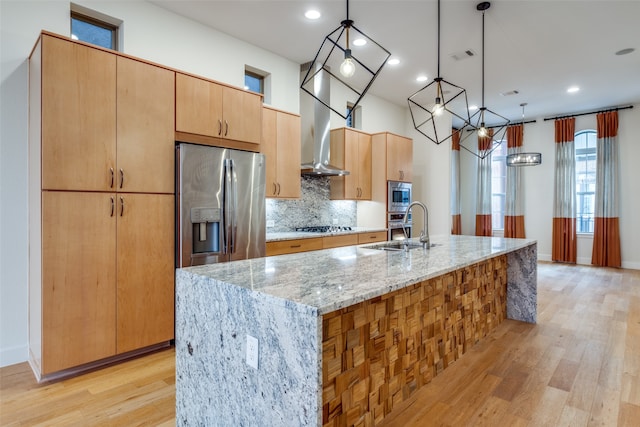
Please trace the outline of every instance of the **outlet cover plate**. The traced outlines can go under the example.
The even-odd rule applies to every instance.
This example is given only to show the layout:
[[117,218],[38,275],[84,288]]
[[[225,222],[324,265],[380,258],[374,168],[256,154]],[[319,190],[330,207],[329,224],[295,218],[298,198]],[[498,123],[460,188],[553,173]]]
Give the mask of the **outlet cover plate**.
[[246,356],[246,363],[250,366],[257,370],[258,368],[258,353],[259,355],[258,346],[258,339],[250,335],[247,335]]

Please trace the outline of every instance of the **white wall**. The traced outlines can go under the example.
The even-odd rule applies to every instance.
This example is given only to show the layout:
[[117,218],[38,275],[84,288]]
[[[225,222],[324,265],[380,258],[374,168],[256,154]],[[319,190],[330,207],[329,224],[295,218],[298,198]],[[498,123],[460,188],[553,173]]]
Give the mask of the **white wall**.
[[[538,259],[543,260],[551,260],[555,146],[554,139],[554,121],[544,121],[540,118],[536,123],[525,125],[524,147],[526,151],[542,152],[543,163],[539,166],[523,168],[523,176],[525,192],[525,226],[527,238],[538,240]],[[640,168],[635,164],[640,155],[640,106],[636,105],[633,109],[619,111],[620,172],[621,176],[620,201],[620,222],[622,262],[623,268],[640,269],[640,222],[637,218],[640,207],[637,185],[640,181]],[[461,154],[461,181],[463,234],[475,234],[475,202],[476,158],[463,150]],[[592,236],[579,234],[577,260],[579,264],[591,264]],[[576,131],[588,129],[596,129],[596,115],[591,115],[576,117]]]
[[[28,255],[27,197],[28,139],[28,57],[41,30],[45,30],[69,36],[69,1],[53,0],[0,0],[0,94],[0,255],[0,367],[27,360],[28,344],[28,307],[27,303]],[[271,73],[271,106],[288,111],[299,113],[299,65],[281,57],[169,12],[147,2],[132,0],[124,2],[79,0],[75,3],[123,21],[123,52],[147,60],[237,86],[243,86],[244,66],[248,65]],[[373,132],[388,130],[402,134],[403,127],[403,110],[371,95],[363,101],[363,124],[366,131]]]

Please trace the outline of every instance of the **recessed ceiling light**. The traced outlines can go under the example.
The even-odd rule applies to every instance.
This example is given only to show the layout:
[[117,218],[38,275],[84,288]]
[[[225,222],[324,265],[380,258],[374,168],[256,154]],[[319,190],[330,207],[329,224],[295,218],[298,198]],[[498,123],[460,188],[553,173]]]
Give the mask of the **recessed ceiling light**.
[[321,16],[320,12],[316,10],[307,10],[309,11],[305,12],[305,16],[307,19],[314,20],[319,19]]
[[575,93],[579,91],[581,89],[577,86],[572,86],[567,89],[567,93]]
[[398,65],[400,62],[400,60],[396,58],[391,58],[393,59],[389,59],[389,61],[387,63],[390,65]]
[[366,44],[367,43],[365,39],[361,38],[360,38],[353,40],[353,45],[358,46],[362,46]]
[[418,82],[423,82],[428,80],[428,77],[425,75],[421,75],[416,78],[417,83]]
[[621,50],[620,50],[615,53],[615,54],[619,56],[624,55],[630,54],[631,53],[635,51],[635,49],[633,48],[626,48]]
[[478,106],[476,105],[470,105],[468,108],[469,111],[474,111],[478,109]]

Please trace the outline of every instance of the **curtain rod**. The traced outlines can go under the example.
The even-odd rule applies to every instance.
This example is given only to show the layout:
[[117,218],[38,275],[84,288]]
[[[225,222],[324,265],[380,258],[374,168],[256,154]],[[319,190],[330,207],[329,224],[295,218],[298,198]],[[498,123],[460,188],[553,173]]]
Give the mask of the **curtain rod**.
[[[522,125],[526,124],[535,123],[538,121],[534,119],[532,120],[527,121],[509,122],[508,126],[507,127],[515,125]],[[497,128],[499,128],[505,125],[497,125],[493,126],[484,126],[488,129]],[[467,129],[468,132],[472,132],[476,130],[477,129]]]
[[633,105],[628,105],[630,106],[612,108],[589,112],[572,114],[554,117],[544,118],[544,121],[561,119],[566,118],[577,117],[579,116],[595,114],[607,112],[614,111],[629,109],[633,108]]

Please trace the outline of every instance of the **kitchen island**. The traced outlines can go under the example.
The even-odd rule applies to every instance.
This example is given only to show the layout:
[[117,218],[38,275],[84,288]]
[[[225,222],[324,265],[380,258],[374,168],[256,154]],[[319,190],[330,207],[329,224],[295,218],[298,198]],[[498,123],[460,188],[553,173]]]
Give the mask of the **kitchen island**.
[[[536,322],[537,243],[531,240],[465,236],[434,236],[431,241],[437,245],[428,250],[390,251],[373,249],[381,244],[346,247],[181,269],[176,270],[176,421],[178,425],[312,426],[331,425],[376,425],[398,404],[450,365],[505,318]],[[246,362],[248,336],[257,338],[258,368],[250,367]]]

